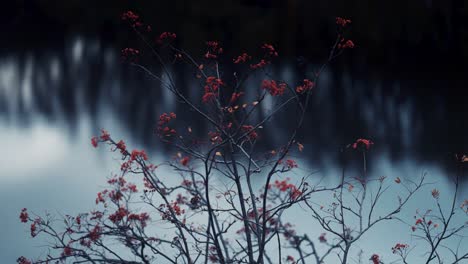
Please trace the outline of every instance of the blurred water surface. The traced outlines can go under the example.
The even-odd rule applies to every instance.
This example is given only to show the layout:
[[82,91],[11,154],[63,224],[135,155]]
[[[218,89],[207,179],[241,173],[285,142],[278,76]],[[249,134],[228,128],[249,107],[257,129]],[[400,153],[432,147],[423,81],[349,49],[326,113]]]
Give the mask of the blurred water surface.
[[[22,254],[33,256],[43,249],[28,238],[27,230],[19,223],[18,214],[21,208],[26,207],[38,212],[45,210],[70,214],[88,210],[93,206],[95,193],[103,187],[107,176],[120,167],[114,156],[103,149],[96,150],[91,147],[89,139],[103,127],[118,138],[123,138],[131,148],[146,148],[153,158],[162,161],[174,152],[160,143],[154,133],[157,117],[163,112],[176,111],[179,119],[189,122],[195,133],[204,134],[209,127],[206,123],[194,121],[193,114],[185,109],[172,95],[146,74],[120,62],[118,47],[109,46],[95,39],[76,36],[67,40],[64,45],[56,48],[20,53],[0,53],[0,143],[5,152],[0,161],[0,199],[5,202],[0,217],[7,227],[0,242],[0,255],[10,263]],[[465,85],[465,77],[434,72],[433,79],[420,78],[419,72],[400,74],[392,76],[360,65],[359,70],[351,68],[329,68],[324,72],[314,93],[311,106],[304,129],[298,138],[305,146],[298,173],[317,170],[321,177],[331,182],[336,181],[339,175],[339,150],[357,138],[371,138],[376,144],[369,157],[370,175],[416,179],[426,170],[432,182],[436,182],[443,195],[451,193],[450,180],[454,173],[452,160],[455,153],[467,149],[466,98],[454,96],[454,92]],[[319,62],[311,62],[305,66],[293,59],[280,62],[272,68],[272,75],[294,84],[303,78],[302,72],[312,72]],[[291,119],[287,112],[282,112],[259,132],[265,148],[271,146],[287,135]],[[401,235],[409,240],[407,230],[391,233],[389,228],[380,228],[362,247],[380,252],[386,251],[390,259],[390,249]],[[190,97],[197,101],[202,97],[202,87],[196,82],[192,72],[174,66],[173,72],[176,82]],[[419,208],[431,193],[428,191],[418,196],[406,214],[411,218],[415,208]],[[247,95],[259,88],[263,75],[254,75],[248,84]],[[260,116],[275,106],[267,101]],[[374,242],[382,237],[392,237],[377,247]],[[298,227],[307,228],[308,222],[298,221]],[[351,169],[350,174],[359,173]]]

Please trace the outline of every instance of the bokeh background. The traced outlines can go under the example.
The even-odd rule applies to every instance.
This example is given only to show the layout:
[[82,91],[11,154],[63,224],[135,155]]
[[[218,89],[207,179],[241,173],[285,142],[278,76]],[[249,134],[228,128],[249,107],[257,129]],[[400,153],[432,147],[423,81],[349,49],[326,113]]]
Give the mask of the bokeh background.
[[[179,35],[177,44],[193,54],[203,54],[205,40],[220,40],[229,59],[242,52],[255,53],[263,42],[273,43],[282,57],[272,68],[272,72],[281,79],[294,82],[313,72],[325,59],[336,33],[335,16],[349,17],[353,21],[349,34],[358,47],[342,55],[324,73],[316,90],[306,125],[299,139],[306,147],[302,161],[302,167],[320,171],[324,178],[336,179],[338,153],[340,148],[360,137],[369,138],[376,142],[369,164],[375,176],[416,178],[425,170],[448,194],[454,166],[453,159],[455,153],[468,153],[467,94],[468,68],[468,3],[462,0],[326,1],[287,0],[195,1],[83,1],[19,0],[2,3],[0,59],[0,145],[6,146],[0,162],[0,198],[3,202],[0,222],[5,228],[0,233],[0,260],[10,264],[20,255],[38,256],[45,241],[29,240],[27,228],[19,223],[18,215],[21,208],[27,207],[40,213],[46,210],[58,214],[70,214],[90,209],[93,205],[96,192],[102,188],[108,175],[119,168],[115,158],[105,150],[94,150],[89,143],[90,137],[104,127],[117,137],[126,139],[130,147],[148,149],[155,159],[163,160],[171,152],[159,143],[154,133],[155,122],[161,112],[176,111],[182,120],[192,118],[171,95],[145,74],[120,62],[120,48],[140,45],[137,38],[120,19],[122,11],[135,10],[153,29],[153,34],[171,30]],[[201,97],[201,89],[193,80],[193,73],[174,66],[173,72],[182,88],[194,99]],[[262,133],[263,143],[268,145],[287,133],[288,117],[280,114],[279,119]],[[194,130],[205,131],[208,125],[196,121]],[[427,193],[413,205],[417,208],[431,194]],[[261,76],[257,76],[252,84],[253,89],[261,81]],[[381,247],[389,252],[389,246],[384,243]]]

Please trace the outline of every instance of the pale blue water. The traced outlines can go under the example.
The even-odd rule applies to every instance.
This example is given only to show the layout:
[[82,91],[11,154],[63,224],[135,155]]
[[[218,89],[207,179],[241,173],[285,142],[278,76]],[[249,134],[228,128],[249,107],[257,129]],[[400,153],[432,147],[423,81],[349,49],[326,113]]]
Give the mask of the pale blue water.
[[[6,55],[0,58],[0,145],[4,151],[0,163],[0,198],[3,202],[0,218],[3,228],[0,238],[0,256],[3,263],[13,263],[20,254],[30,257],[39,256],[43,249],[44,241],[29,238],[28,227],[19,222],[19,211],[24,207],[38,213],[48,211],[54,214],[73,214],[93,209],[95,194],[105,186],[106,178],[120,167],[114,156],[108,150],[91,148],[90,138],[104,128],[120,138],[124,138],[132,148],[146,148],[153,158],[162,161],[167,153],[153,133],[156,118],[161,112],[176,111],[181,108],[170,94],[161,90],[148,77],[121,67],[115,49],[102,47],[100,41],[77,38],[70,40],[63,50],[41,54]],[[428,172],[428,178],[441,192],[442,201],[447,202],[452,189],[448,178],[454,175],[445,162],[451,155],[446,149],[457,139],[447,138],[446,145],[442,137],[448,128],[435,128],[450,121],[443,98],[428,96],[429,101],[434,102],[431,113],[424,113],[425,105],[418,105],[418,100],[404,95],[398,82],[388,85],[379,80],[371,82],[364,79],[353,79],[351,75],[344,75],[338,82],[332,72],[325,72],[320,82],[302,139],[306,147],[296,177],[308,171],[319,170],[312,176],[330,183],[335,182],[340,174],[337,159],[338,149],[360,136],[372,138],[377,145],[370,159],[370,176],[388,176],[390,181],[396,177],[417,179],[424,171]],[[396,242],[417,242],[410,236],[409,227],[392,225],[379,225],[373,233],[364,237],[359,247],[365,251],[364,264],[373,252],[382,255],[385,263],[395,259],[389,250]],[[295,209],[288,217],[296,224],[299,231],[310,232],[315,238],[322,232],[308,220],[307,213]],[[418,194],[403,215],[411,222],[416,208],[424,209],[429,206],[431,186]],[[275,133],[262,132],[268,145],[287,133],[287,116],[280,114],[285,123],[269,128]],[[282,80],[295,79],[293,68],[286,64],[275,71]],[[201,94],[190,80],[189,75],[179,81],[188,87],[190,96],[197,99]],[[400,190],[392,188],[384,202],[383,208],[391,206]],[[417,263],[419,256],[417,247],[411,263]],[[343,87],[339,96],[332,87]],[[254,76],[253,82],[261,80],[261,76]],[[181,120],[190,117],[181,113]],[[199,123],[198,129],[203,130],[205,126]],[[265,112],[273,106],[266,104]],[[359,173],[350,169],[350,175]],[[434,146],[426,146],[432,140]],[[318,201],[327,198],[317,196]],[[457,244],[453,240],[451,248]]]

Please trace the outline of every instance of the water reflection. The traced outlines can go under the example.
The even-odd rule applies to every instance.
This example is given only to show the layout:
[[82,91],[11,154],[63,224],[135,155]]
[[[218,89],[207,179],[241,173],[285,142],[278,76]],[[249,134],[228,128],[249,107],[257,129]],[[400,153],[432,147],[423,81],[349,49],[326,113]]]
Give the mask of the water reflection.
[[[120,63],[117,48],[103,44],[97,40],[76,37],[69,40],[65,46],[39,52],[0,55],[0,117],[2,123],[28,127],[38,116],[67,129],[67,134],[73,135],[81,119],[90,118],[94,129],[99,129],[107,117],[99,114],[108,106],[117,117],[115,121],[123,125],[133,137],[147,144],[153,144],[157,141],[153,134],[154,123],[159,113],[166,111],[177,111],[181,117],[192,117],[191,113],[184,112],[171,93],[159,86],[157,82],[144,73]],[[311,160],[318,161],[324,158],[323,153],[331,153],[359,137],[372,138],[376,143],[377,150],[388,153],[390,158],[395,160],[409,158],[422,161],[440,162],[445,160],[457,151],[462,151],[467,145],[467,141],[463,135],[467,130],[465,119],[466,111],[461,98],[437,88],[442,82],[430,80],[417,81],[400,76],[390,79],[384,74],[377,75],[371,70],[367,70],[367,74],[355,73],[351,70],[329,69],[322,76],[314,95],[308,117],[308,121],[300,138],[306,144],[312,146]],[[312,64],[306,67],[285,61],[272,69],[272,74],[285,81],[296,84],[302,77],[301,72],[312,72],[316,65]],[[192,98],[199,102],[201,91],[191,71],[181,66],[177,66],[172,70],[177,84]],[[279,114],[276,124],[285,124],[270,128],[262,134],[265,145],[275,141],[285,133],[290,119],[285,112]],[[263,76],[254,74],[247,83],[250,96],[254,95]],[[457,90],[460,85],[457,80],[446,80],[447,91]],[[207,129],[202,121],[192,124],[201,131]],[[264,108],[264,114],[273,107],[268,100]]]
[[[118,50],[92,39],[75,37],[64,47],[38,53],[14,54],[1,54],[0,62],[0,143],[8,152],[0,161],[0,199],[10,201],[0,217],[7,220],[7,225],[14,227],[5,234],[9,243],[2,242],[0,255],[12,262],[17,255],[35,253],[20,251],[33,246],[16,217],[20,207],[27,207],[39,212],[47,208],[75,213],[89,209],[93,202],[94,195],[104,183],[106,175],[119,167],[105,150],[94,151],[89,144],[89,138],[102,128],[106,128],[114,135],[126,139],[129,146],[146,149],[161,160],[165,150],[153,133],[155,122],[160,112],[175,111],[182,120],[190,120],[195,133],[204,134],[208,124],[197,122],[193,114],[177,103],[175,98],[145,74],[120,63]],[[331,69],[324,73],[314,95],[306,126],[298,138],[306,147],[301,164],[310,170],[319,170],[322,177],[331,182],[336,181],[339,149],[359,137],[372,138],[376,143],[376,148],[370,160],[370,174],[375,176],[404,177],[418,177],[423,169],[429,171],[432,181],[440,183],[441,193],[451,193],[446,177],[452,174],[445,163],[455,151],[466,147],[466,140],[460,136],[467,131],[463,106],[452,105],[449,96],[428,86],[427,90],[414,89],[409,91],[408,87],[428,84],[406,80],[379,78],[372,75],[354,75],[352,70]],[[273,146],[288,130],[291,119],[285,111],[269,127],[260,133],[265,146]],[[202,89],[193,81],[193,73],[175,70],[173,72],[178,83],[190,97],[199,100]],[[301,79],[301,69],[293,63],[285,62],[272,69],[274,75],[286,81],[295,82]],[[255,74],[250,80],[247,93],[253,96],[263,77]],[[383,251],[393,246],[383,243],[377,249],[372,242],[363,246]],[[367,241],[376,241],[384,234],[389,235],[383,228]],[[260,116],[266,114],[273,106],[271,101],[266,103]],[[427,195],[422,194],[411,207],[418,207]],[[297,225],[307,229],[308,222],[298,222]],[[459,83],[446,81],[456,89]],[[409,210],[406,215],[411,218],[413,211]]]

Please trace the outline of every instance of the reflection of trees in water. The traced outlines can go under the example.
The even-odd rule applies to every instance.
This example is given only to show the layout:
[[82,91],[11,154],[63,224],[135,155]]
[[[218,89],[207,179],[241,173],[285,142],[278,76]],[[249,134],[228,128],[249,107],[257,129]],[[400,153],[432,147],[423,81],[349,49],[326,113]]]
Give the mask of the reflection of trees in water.
[[[96,130],[101,128],[102,119],[106,118],[104,109],[109,109],[118,116],[119,120],[135,139],[141,139],[143,143],[152,144],[158,140],[154,134],[155,122],[161,112],[176,111],[181,120],[190,121],[194,130],[203,135],[209,128],[206,123],[198,121],[191,111],[180,112],[181,106],[167,90],[163,89],[146,74],[128,66],[122,65],[115,49],[102,46],[99,41],[76,38],[61,48],[19,55],[3,56],[0,60],[0,87],[1,117],[26,124],[38,116],[42,116],[53,122],[63,120],[72,135],[80,118],[90,116]],[[458,82],[438,82],[386,79],[385,75],[365,76],[354,75],[338,70],[331,70],[324,73],[314,96],[307,123],[300,137],[303,143],[310,146],[308,157],[315,160],[323,158],[321,153],[330,153],[360,137],[372,138],[382,150],[390,153],[392,158],[399,158],[410,154],[421,160],[436,160],[466,146],[466,140],[460,137],[467,130],[462,118],[466,115],[457,103],[459,98],[451,99],[456,105],[448,103],[450,93],[433,92],[443,83],[457,88]],[[201,89],[190,70],[174,67],[173,72],[177,85],[196,101],[201,99]],[[271,147],[276,145],[278,137],[284,134],[292,119],[281,112],[277,117],[281,126],[271,127],[267,124],[260,133],[264,146]],[[272,69],[273,76],[293,84],[302,80],[296,66],[286,62]],[[248,83],[247,93],[252,99],[263,77],[255,74]],[[274,106],[265,105],[265,113]],[[224,71],[231,72],[231,68]]]

